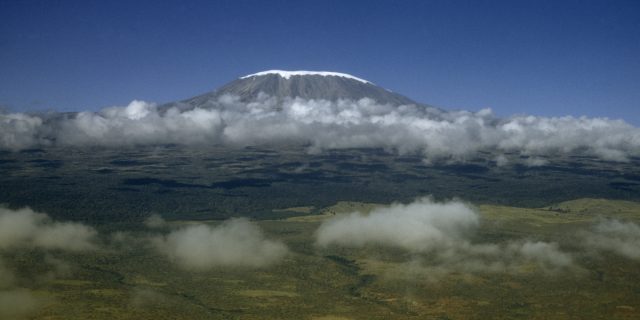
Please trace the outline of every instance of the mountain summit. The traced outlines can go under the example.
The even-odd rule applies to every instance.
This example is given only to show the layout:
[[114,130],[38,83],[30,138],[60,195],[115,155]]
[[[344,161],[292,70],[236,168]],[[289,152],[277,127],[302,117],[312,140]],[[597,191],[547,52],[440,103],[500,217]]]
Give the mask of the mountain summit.
[[381,104],[401,105],[417,103],[408,98],[385,89],[376,85],[369,81],[344,73],[321,71],[294,71],[270,70],[247,75],[239,78],[211,92],[178,102],[170,103],[160,107],[165,110],[171,107],[177,107],[182,110],[192,109],[197,107],[206,108],[215,107],[219,98],[224,95],[230,95],[239,97],[241,101],[246,102],[256,100],[261,93],[283,100],[287,98],[295,98],[336,101],[340,99],[351,100],[359,100],[363,98],[369,98]]
[[245,76],[244,76],[239,79],[243,79],[252,77],[269,75],[273,74],[288,79],[294,76],[311,76],[315,75],[333,77],[341,77],[356,80],[365,83],[372,83],[368,81],[348,74],[335,72],[319,71],[295,71],[273,70],[268,70]]

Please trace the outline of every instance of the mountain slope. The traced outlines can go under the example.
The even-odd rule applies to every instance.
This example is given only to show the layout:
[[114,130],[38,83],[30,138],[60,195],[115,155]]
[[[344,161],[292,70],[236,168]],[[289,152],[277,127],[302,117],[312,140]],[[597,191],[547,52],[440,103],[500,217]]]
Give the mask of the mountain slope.
[[344,73],[328,72],[271,70],[245,76],[231,82],[214,91],[181,101],[166,104],[160,107],[165,110],[172,107],[177,107],[182,110],[192,109],[196,107],[207,108],[215,107],[219,98],[224,95],[230,95],[239,97],[240,101],[245,102],[256,100],[261,93],[274,97],[280,100],[287,98],[320,99],[333,101],[341,99],[352,100],[359,100],[363,98],[369,98],[381,104],[402,105],[418,103],[408,98],[380,87],[370,82]]

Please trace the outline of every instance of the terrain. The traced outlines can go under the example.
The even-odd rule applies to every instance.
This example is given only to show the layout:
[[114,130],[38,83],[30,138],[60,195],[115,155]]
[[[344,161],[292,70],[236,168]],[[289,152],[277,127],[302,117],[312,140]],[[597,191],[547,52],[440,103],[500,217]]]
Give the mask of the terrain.
[[291,71],[271,70],[241,77],[211,92],[206,93],[181,101],[168,103],[159,107],[162,111],[173,107],[182,110],[189,110],[197,107],[202,108],[220,108],[219,99],[224,96],[233,97],[243,102],[250,102],[269,97],[274,97],[281,102],[286,98],[297,98],[307,100],[322,100],[335,101],[340,99],[345,100],[357,101],[365,98],[373,100],[380,104],[404,105],[417,103],[406,97],[377,86],[370,82],[347,74],[331,72]]
[[[635,319],[640,313],[639,263],[610,253],[598,256],[590,254],[570,235],[604,217],[640,222],[640,204],[636,202],[582,199],[536,209],[494,205],[479,206],[483,224],[474,237],[475,241],[498,243],[520,236],[556,241],[576,258],[576,267],[568,270],[546,271],[530,262],[508,272],[450,270],[439,273],[415,262],[420,255],[409,255],[401,250],[373,246],[358,250],[333,247],[323,248],[314,245],[313,234],[322,221],[354,211],[367,212],[384,204],[341,202],[326,208],[299,207],[281,210],[296,214],[309,213],[290,218],[258,221],[269,238],[279,238],[292,250],[283,261],[265,269],[215,267],[205,271],[194,271],[181,269],[153,251],[143,239],[192,222],[177,219],[158,229],[131,224],[127,232],[118,239],[104,237],[101,250],[86,254],[46,253],[36,250],[5,253],[5,259],[19,274],[21,284],[34,290],[41,308],[30,317],[41,319],[171,319],[187,317],[194,319],[459,319],[572,319]],[[47,277],[47,261],[53,258],[66,261],[65,269]],[[100,229],[107,236],[109,228]],[[214,221],[205,224],[219,224]]]
[[354,201],[386,203],[411,200],[418,196],[431,195],[439,199],[459,198],[478,203],[504,204],[523,207],[541,207],[577,198],[602,198],[640,201],[640,158],[627,163],[609,162],[586,156],[554,157],[547,165],[527,166],[520,162],[521,156],[513,155],[512,165],[498,166],[490,153],[463,163],[448,163],[426,164],[420,155],[398,155],[379,149],[357,149],[328,151],[311,156],[303,146],[230,148],[213,146],[197,148],[171,145],[116,149],[94,148],[52,148],[0,153],[0,203],[6,203],[15,208],[29,206],[59,219],[85,221],[95,224],[123,221],[139,222],[154,212],[170,218],[209,219],[222,219],[234,216],[247,216],[259,219],[274,218],[273,209],[301,206],[327,207],[339,201]]
[[273,70],[241,77],[220,88],[189,99],[158,105],[140,101],[95,112],[32,114],[0,114],[0,319],[460,319],[637,319],[640,314],[640,130],[622,121],[599,118],[517,116],[501,119],[487,109],[476,112],[448,111],[420,103],[344,73]]
[[[640,219],[637,162],[609,163],[583,156],[551,159],[548,164],[532,167],[520,164],[504,167],[482,157],[463,163],[426,164],[419,156],[390,154],[382,150],[340,150],[312,156],[295,146],[276,152],[267,148],[189,148],[177,145],[123,150],[95,149],[41,149],[1,153],[0,201],[15,209],[28,205],[58,221],[76,221],[92,226],[98,231],[97,249],[85,253],[29,248],[0,250],[5,268],[14,272],[12,287],[29,290],[36,308],[9,316],[39,319],[172,319],[187,316],[193,319],[412,319],[527,319],[636,319],[640,308],[639,261],[610,252],[594,253],[579,235],[606,217],[637,224]],[[504,246],[519,239],[554,242],[575,260],[569,269],[550,270],[528,262],[496,271],[466,270],[455,264],[439,264],[432,253],[412,252],[392,247],[368,245],[362,248],[317,245],[316,232],[325,220],[352,212],[366,213],[394,202],[407,202],[428,194],[440,201],[461,197],[476,209],[482,219],[479,228],[469,234],[469,241]],[[261,268],[215,266],[201,270],[184,269],[156,251],[150,239],[191,224],[214,226],[231,217],[250,217],[265,233],[266,238],[283,241],[289,252],[282,260]],[[144,224],[155,213],[167,221],[154,229]]]

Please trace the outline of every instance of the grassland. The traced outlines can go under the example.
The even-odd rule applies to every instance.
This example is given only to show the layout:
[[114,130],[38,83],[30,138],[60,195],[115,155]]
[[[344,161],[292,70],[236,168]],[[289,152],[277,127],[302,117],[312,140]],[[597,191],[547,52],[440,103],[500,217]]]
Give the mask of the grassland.
[[[581,234],[605,218],[639,222],[640,216],[640,158],[624,163],[607,162],[583,155],[557,157],[540,167],[527,167],[518,163],[517,155],[507,155],[513,162],[506,166],[497,166],[491,153],[460,163],[424,163],[420,155],[397,155],[379,150],[334,150],[311,156],[300,145],[287,148],[191,148],[172,146],[127,149],[55,148],[0,153],[0,203],[16,209],[27,205],[60,221],[76,221],[96,227],[101,237],[98,251],[79,253],[26,248],[0,250],[0,260],[15,276],[10,288],[4,287],[0,276],[0,293],[9,290],[26,290],[36,298],[38,307],[24,317],[34,319],[480,319],[640,319],[640,261],[609,252],[586,248]],[[574,267],[550,272],[534,264],[520,264],[506,271],[479,271],[439,264],[434,256],[378,246],[360,248],[320,247],[315,244],[315,232],[325,220],[354,211],[365,213],[395,201],[407,202],[425,194],[441,200],[459,197],[475,205],[482,218],[479,228],[467,236],[472,243],[500,245],[521,239],[552,242],[574,258]],[[263,269],[218,267],[203,271],[187,271],[156,252],[148,238],[194,224],[218,225],[226,218],[239,216],[252,218],[270,239],[284,241],[290,252],[283,261]],[[161,214],[170,224],[158,229],[148,229],[142,222],[153,213]]]
[[[524,266],[516,272],[470,272],[434,268],[415,261],[428,261],[429,255],[419,257],[396,249],[373,247],[354,249],[336,247],[320,248],[314,244],[314,233],[323,220],[354,211],[366,213],[382,204],[343,201],[324,208],[308,206],[276,209],[297,213],[296,217],[257,221],[269,238],[283,240],[290,249],[290,254],[280,263],[262,269],[217,267],[206,271],[190,271],[179,268],[151,249],[145,239],[160,231],[132,225],[115,240],[110,228],[100,229],[104,236],[102,249],[91,253],[41,252],[37,250],[3,252],[8,269],[16,270],[19,286],[30,289],[40,300],[40,309],[26,317],[36,319],[370,319],[638,319],[640,315],[640,262],[610,253],[593,254],[583,247],[575,235],[604,217],[640,222],[640,202],[597,199],[580,199],[538,208],[522,208],[490,204],[477,206],[482,218],[481,226],[473,236],[475,242],[499,243],[516,238],[537,239],[556,242],[575,257],[576,268],[555,272],[546,272],[533,266]],[[52,267],[50,254],[66,264],[62,271]],[[194,221],[174,220],[163,231]],[[217,221],[198,222],[215,225]]]

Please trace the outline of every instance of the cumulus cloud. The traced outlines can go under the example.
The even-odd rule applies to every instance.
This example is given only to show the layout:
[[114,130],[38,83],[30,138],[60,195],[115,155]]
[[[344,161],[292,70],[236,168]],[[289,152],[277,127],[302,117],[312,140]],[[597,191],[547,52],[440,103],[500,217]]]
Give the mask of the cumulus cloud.
[[539,156],[582,152],[608,160],[625,161],[631,156],[640,155],[640,129],[620,120],[611,120],[606,118],[513,116],[508,118],[498,118],[488,109],[477,112],[448,111],[413,105],[393,106],[379,104],[370,99],[329,101],[321,100],[286,99],[282,101],[262,94],[253,102],[241,102],[237,97],[223,96],[215,101],[209,101],[207,109],[199,108],[183,111],[178,108],[159,110],[155,105],[140,101],[133,101],[128,106],[107,108],[99,112],[81,112],[75,115],[43,116],[20,114],[0,114],[0,149],[17,149],[47,145],[75,145],[119,146],[174,143],[179,144],[208,144],[245,145],[295,143],[309,145],[309,151],[314,152],[330,149],[376,147],[395,151],[399,153],[415,152],[423,154],[427,159],[463,159],[483,150],[502,152],[514,152],[531,157],[530,165],[540,165]]
[[128,106],[107,108],[97,113],[91,112],[81,112],[74,116],[62,119],[55,133],[55,142],[59,145],[89,145],[116,146],[175,143],[182,144],[215,143],[220,135],[222,128],[222,119],[218,110],[209,110],[197,109],[181,112],[176,109],[172,109],[163,114],[159,113],[154,105],[141,101],[133,101]]
[[[29,318],[51,299],[42,294],[35,294],[35,290],[30,288],[20,287],[26,283],[37,283],[41,284],[60,277],[68,277],[71,273],[71,266],[66,262],[55,257],[49,253],[46,253],[42,262],[48,271],[44,273],[37,273],[29,272],[27,277],[23,272],[21,277],[17,270],[21,262],[10,266],[6,265],[0,255],[0,319],[18,319]],[[0,234],[7,230],[2,229],[3,223],[8,221],[4,215],[0,220]],[[5,246],[0,248],[6,250],[17,249],[20,247],[9,247]],[[26,245],[23,241],[20,245]],[[57,250],[61,248],[56,246]]]
[[43,123],[43,119],[37,116],[33,116],[21,113],[4,114],[0,112],[0,148],[2,149],[17,150],[39,145],[45,145],[49,142],[42,136]]
[[[520,240],[497,244],[489,243],[474,243],[469,239],[480,223],[480,217],[473,208],[459,201],[453,201],[438,203],[428,198],[421,198],[410,204],[394,204],[376,209],[368,214],[352,213],[327,220],[317,229],[316,242],[320,247],[340,246],[354,248],[360,248],[368,246],[399,248],[415,255],[410,269],[428,270],[434,275],[455,271],[476,272],[517,272],[526,266],[532,264],[545,271],[556,271],[572,267],[573,258],[560,250],[557,244],[540,241]],[[416,268],[415,261],[419,261],[420,268]]]
[[4,249],[16,247],[36,247],[46,249],[55,249],[73,251],[79,251],[95,249],[94,239],[97,233],[94,229],[78,223],[64,222],[54,222],[45,214],[35,212],[29,208],[24,208],[16,210],[0,207],[0,249]]
[[465,234],[479,225],[479,217],[472,208],[461,202],[436,203],[429,198],[421,198],[410,204],[393,204],[388,207],[378,208],[366,215],[356,212],[331,219],[323,223],[318,229],[316,238],[318,245],[323,246],[334,244],[352,247],[362,247],[370,244],[397,247],[413,252],[425,252],[437,247],[450,247],[464,238]]
[[[46,214],[36,212],[28,208],[24,208],[16,210],[0,207],[0,253],[27,248],[38,248],[48,250],[83,251],[97,248],[94,241],[97,234],[95,230],[87,226],[76,223],[52,221]],[[30,289],[18,287],[21,282],[16,278],[17,273],[3,263],[0,258],[0,319],[17,319],[28,318],[44,304],[44,298],[36,296]],[[29,281],[47,281],[62,276],[68,276],[71,272],[71,266],[65,262],[48,253],[44,255],[43,263],[47,265],[48,273],[29,276]]]
[[625,257],[636,260],[640,260],[640,226],[632,222],[624,222],[614,219],[601,221],[593,227],[591,231],[583,233],[584,239],[584,243],[587,247],[605,251],[610,251]]
[[220,226],[212,227],[202,224],[189,226],[173,231],[165,236],[153,238],[153,242],[156,249],[174,262],[187,269],[204,270],[219,266],[228,267],[238,266],[255,267],[262,267],[275,263],[280,260],[287,254],[288,250],[283,243],[267,239],[259,227],[244,218],[226,220]]

